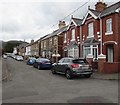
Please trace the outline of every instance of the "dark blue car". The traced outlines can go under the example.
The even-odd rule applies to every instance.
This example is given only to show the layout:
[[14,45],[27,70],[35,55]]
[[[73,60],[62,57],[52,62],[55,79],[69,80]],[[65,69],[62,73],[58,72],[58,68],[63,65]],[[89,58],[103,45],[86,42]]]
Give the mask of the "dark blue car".
[[51,69],[52,65],[52,64],[49,59],[43,58],[38,58],[37,60],[36,58],[35,64],[34,62],[33,67],[40,69]]
[[27,62],[28,65],[33,65],[35,62],[36,58],[32,57],[30,57]]

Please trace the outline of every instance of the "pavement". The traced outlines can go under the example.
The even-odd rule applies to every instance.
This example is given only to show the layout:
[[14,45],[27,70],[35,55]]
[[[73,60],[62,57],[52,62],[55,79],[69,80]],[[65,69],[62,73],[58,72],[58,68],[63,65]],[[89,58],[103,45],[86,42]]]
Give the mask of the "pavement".
[[120,78],[120,73],[116,73],[108,74],[101,74],[97,72],[94,72],[91,78],[96,79],[109,80],[119,80]]

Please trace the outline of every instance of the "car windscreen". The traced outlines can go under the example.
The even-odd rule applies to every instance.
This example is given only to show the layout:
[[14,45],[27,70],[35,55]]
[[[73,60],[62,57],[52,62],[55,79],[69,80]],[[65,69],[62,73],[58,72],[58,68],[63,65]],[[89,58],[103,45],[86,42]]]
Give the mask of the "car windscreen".
[[88,63],[86,60],[82,59],[77,59],[73,60],[73,63],[80,64],[84,64]]

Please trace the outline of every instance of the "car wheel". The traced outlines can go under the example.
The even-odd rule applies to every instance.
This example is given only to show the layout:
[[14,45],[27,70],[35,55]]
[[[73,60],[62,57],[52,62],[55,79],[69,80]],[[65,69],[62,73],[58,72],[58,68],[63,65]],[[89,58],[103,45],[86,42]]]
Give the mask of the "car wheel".
[[56,71],[53,69],[51,69],[52,74],[56,74]]
[[39,71],[41,68],[39,64],[38,67]]
[[71,79],[72,78],[71,71],[69,70],[67,70],[65,75],[66,75],[67,80],[68,79]]
[[88,74],[83,76],[87,77],[85,78],[90,78],[91,76],[92,75]]

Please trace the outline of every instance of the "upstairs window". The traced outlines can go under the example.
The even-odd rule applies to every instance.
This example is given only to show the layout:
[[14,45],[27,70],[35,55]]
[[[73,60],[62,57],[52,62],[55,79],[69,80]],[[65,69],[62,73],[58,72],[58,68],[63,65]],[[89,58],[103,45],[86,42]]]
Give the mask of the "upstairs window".
[[88,26],[88,37],[90,37],[94,36],[93,27],[93,23],[89,23]]
[[57,45],[57,37],[54,37],[54,45]]
[[75,29],[72,29],[72,39],[70,40],[75,40]]
[[107,19],[106,22],[106,33],[111,33],[112,31],[112,19],[110,18],[111,19]]
[[43,48],[43,42],[41,42],[41,48]]
[[66,43],[67,37],[66,32],[64,35],[64,43]]
[[50,38],[49,43],[49,45],[52,45],[52,38]]
[[44,49],[46,46],[46,41],[44,41]]

